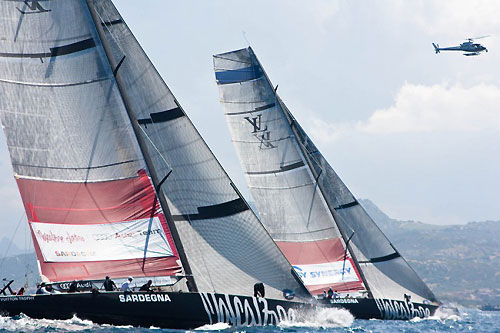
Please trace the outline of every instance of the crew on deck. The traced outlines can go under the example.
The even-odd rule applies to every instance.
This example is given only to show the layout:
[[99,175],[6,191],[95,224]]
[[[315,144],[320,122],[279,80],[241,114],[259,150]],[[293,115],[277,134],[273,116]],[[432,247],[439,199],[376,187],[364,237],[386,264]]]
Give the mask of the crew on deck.
[[38,287],[36,291],[37,296],[38,295],[41,294],[49,294],[49,293],[46,289],[46,285],[43,281]]
[[152,283],[152,280],[149,280],[148,282],[140,287],[139,291],[152,291],[151,287]]
[[106,276],[104,281],[103,286],[106,291],[113,291],[117,289],[118,289],[114,281],[109,278],[111,277],[107,276]]
[[76,280],[73,280],[69,287],[68,292],[69,293],[80,292],[80,290],[78,288],[78,284]]
[[121,287],[121,291],[126,292],[133,292],[131,284],[132,280],[133,282],[133,277],[129,276],[127,280],[123,283]]

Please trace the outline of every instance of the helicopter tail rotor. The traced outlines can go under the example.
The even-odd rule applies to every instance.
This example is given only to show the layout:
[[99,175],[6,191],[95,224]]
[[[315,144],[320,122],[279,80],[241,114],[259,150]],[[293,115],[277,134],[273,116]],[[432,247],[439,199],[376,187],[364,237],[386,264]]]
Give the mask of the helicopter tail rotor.
[[432,45],[433,45],[435,49],[435,53],[437,54],[440,53],[439,44],[432,43]]

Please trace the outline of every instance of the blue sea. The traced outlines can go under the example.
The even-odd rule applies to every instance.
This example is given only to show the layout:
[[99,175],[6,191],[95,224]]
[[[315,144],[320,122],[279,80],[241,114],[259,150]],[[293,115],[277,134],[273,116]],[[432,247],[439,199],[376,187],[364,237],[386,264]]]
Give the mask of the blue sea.
[[[413,332],[500,332],[500,312],[488,312],[475,309],[459,308],[459,314],[442,312],[438,311],[434,317],[426,319],[417,319],[409,321],[356,320],[346,310],[330,309],[317,313],[306,322],[285,322],[278,326],[264,327],[230,327],[226,324],[206,325],[191,332],[255,332],[259,333],[276,332]],[[14,317],[0,317],[0,332],[66,332],[70,331],[79,332],[145,332],[149,331],[158,332],[179,332],[181,331],[153,328],[139,328],[123,326],[100,325],[75,317],[68,320],[38,320],[22,315]]]

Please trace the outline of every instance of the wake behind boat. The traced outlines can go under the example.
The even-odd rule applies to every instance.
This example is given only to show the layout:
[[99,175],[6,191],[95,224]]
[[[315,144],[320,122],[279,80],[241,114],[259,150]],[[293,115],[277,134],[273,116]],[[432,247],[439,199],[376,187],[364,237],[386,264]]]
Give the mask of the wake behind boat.
[[[0,313],[10,315],[22,313],[36,318],[65,319],[74,315],[100,323],[181,328],[193,328],[206,324],[225,322],[235,325],[266,325],[289,319],[297,313],[321,307],[345,307],[359,318],[382,318],[405,319],[432,314],[435,307],[410,301],[395,304],[368,297],[345,300],[313,298],[304,283],[255,215],[214,156],[148,58],[110,0],[67,0],[42,2],[0,1],[0,28],[3,36],[0,53],[0,105],[2,121],[17,183],[25,209],[37,258],[41,280],[48,283],[62,283],[70,281],[97,281],[108,275],[117,280],[131,276],[148,280],[168,290],[153,293],[103,292],[99,290],[45,295],[0,295]],[[260,296],[256,298],[254,286],[259,286]]]

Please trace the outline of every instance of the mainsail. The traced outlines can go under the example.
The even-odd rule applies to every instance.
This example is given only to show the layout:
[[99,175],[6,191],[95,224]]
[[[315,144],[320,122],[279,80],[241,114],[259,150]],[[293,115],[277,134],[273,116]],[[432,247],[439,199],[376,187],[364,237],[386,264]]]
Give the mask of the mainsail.
[[316,294],[328,287],[346,292],[358,293],[366,290],[375,298],[384,298],[402,300],[405,294],[412,296],[414,301],[435,301],[434,295],[411,268],[376,225],[336,174],[280,99],[251,48],[214,55],[215,73],[223,106],[234,144],[245,172],[248,185],[265,226],[295,268],[309,290]]
[[121,277],[129,275],[157,277],[175,275],[182,270],[175,245],[161,209],[156,202],[154,190],[135,142],[112,74],[95,33],[89,24],[89,13],[80,1],[52,1],[42,2],[2,1],[0,5],[0,30],[2,34],[0,57],[0,107],[3,125],[16,179],[27,215],[41,272],[45,280],[62,281],[84,278],[101,279],[106,275]]
[[2,34],[0,57],[0,86],[2,119],[14,170],[31,228],[41,272],[50,281],[103,278],[106,274],[115,277],[188,275],[192,277],[190,290],[252,295],[254,282],[263,282],[270,297],[280,297],[283,289],[293,289],[300,295],[308,294],[292,272],[291,266],[245,202],[155,69],[110,0],[42,1],[1,1],[0,6],[0,30]]

